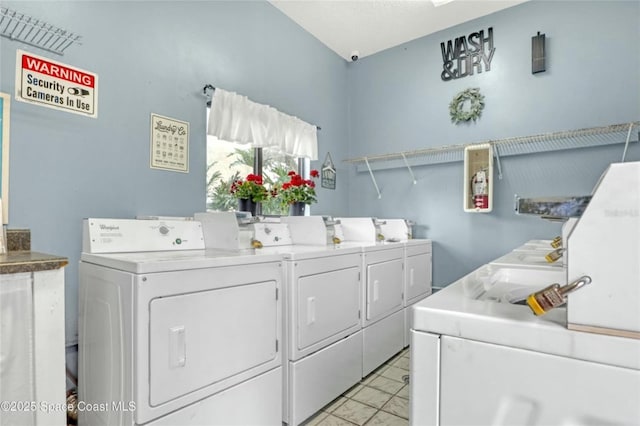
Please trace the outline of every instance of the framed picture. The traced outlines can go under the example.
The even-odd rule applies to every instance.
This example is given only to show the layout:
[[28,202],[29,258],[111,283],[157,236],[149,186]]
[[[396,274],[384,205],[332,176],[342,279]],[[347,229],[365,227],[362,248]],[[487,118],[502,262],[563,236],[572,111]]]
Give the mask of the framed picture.
[[179,120],[151,113],[151,118],[150,141],[151,141],[150,152],[150,167],[154,169],[162,169],[172,171],[187,173],[189,172],[189,123]]
[[323,188],[334,189],[336,188],[336,170],[329,152],[328,151],[322,166],[321,178],[322,176],[321,185]]
[[10,106],[11,96],[4,93],[0,93],[0,125],[1,129],[0,136],[0,164],[1,168],[0,173],[0,179],[2,210],[2,223],[7,225],[8,221],[9,175],[9,146],[10,124]]

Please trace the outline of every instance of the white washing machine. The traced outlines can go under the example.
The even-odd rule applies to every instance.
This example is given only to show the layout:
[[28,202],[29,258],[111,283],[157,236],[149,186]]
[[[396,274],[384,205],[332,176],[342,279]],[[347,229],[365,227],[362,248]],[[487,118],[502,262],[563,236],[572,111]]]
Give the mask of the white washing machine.
[[549,262],[544,257],[555,249],[551,248],[547,249],[537,248],[533,248],[525,244],[498,258],[491,262],[493,264],[497,266],[523,266],[528,268],[547,269],[553,269],[560,270],[566,267],[562,259],[554,262]]
[[344,238],[341,247],[360,247],[363,255],[362,269],[363,273],[362,292],[363,360],[362,377],[366,376],[394,355],[403,349],[404,345],[404,260],[404,245],[400,242],[377,242],[377,232],[372,218],[342,218],[335,218],[339,220],[341,233]]
[[[416,305],[412,338],[412,368],[410,420],[413,425],[445,425],[452,424],[603,425],[640,424],[640,267],[640,214],[640,162],[611,164],[597,185],[593,196],[581,217],[572,224],[570,218],[563,227],[563,238],[568,256],[566,267],[540,267],[539,262],[506,264],[493,262],[482,267]],[[553,282],[565,287],[566,299],[554,297],[549,287]],[[530,307],[518,304],[524,299],[544,302]],[[550,300],[567,301],[563,306],[550,309]]]
[[257,263],[254,257],[231,253],[214,253],[205,251],[201,223],[193,221],[102,219],[86,219],[84,223],[83,251],[79,267],[79,425],[249,425],[275,425],[281,423],[282,365],[280,346],[282,341],[282,263],[279,255],[265,256]]
[[[361,380],[362,364],[361,297],[361,271],[362,255],[359,247],[344,248],[326,244],[327,234],[322,217],[284,217],[280,220],[253,222],[239,227],[233,215],[218,213],[196,214],[205,227],[205,238],[236,228],[230,234],[231,245],[217,249],[236,247],[239,252],[250,253],[258,259],[276,254],[282,258],[284,277],[284,330],[283,337],[286,349],[283,358],[283,421],[291,425],[298,425]],[[259,240],[261,249],[247,249],[253,240],[254,246]]]
[[422,301],[416,305],[411,347],[410,424],[415,425],[452,425],[461,424],[488,425],[577,425],[638,424],[640,417],[640,340],[577,332],[566,329],[566,308],[557,308],[542,317],[534,316],[528,306],[511,303],[554,282],[566,280],[564,272],[516,267],[490,268],[484,266]]

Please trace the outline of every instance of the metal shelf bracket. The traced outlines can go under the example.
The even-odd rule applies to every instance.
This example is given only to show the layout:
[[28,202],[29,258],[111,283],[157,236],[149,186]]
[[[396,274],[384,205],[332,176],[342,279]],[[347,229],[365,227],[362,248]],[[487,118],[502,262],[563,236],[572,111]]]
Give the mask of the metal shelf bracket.
[[410,166],[404,153],[401,153],[402,157],[407,168],[411,176],[413,185],[417,185],[417,181],[411,167]]
[[493,151],[495,155],[497,169],[498,171],[498,179],[501,180],[503,179],[503,173],[502,175],[500,156],[498,151],[498,147],[496,144],[492,144]]
[[370,175],[378,196],[378,199],[381,199],[382,197],[381,193],[378,186],[374,175],[371,168],[368,160],[367,157],[364,157],[364,160],[369,171]]

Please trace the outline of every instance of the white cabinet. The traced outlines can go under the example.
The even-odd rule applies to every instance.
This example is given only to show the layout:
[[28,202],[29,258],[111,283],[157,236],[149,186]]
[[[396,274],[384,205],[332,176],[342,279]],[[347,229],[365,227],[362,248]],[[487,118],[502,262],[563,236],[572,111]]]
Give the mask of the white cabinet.
[[[64,271],[61,267],[67,262],[58,258],[56,270],[37,270],[39,266],[25,261],[19,268],[26,271],[32,267],[36,271],[15,273],[0,273],[0,383],[0,400],[14,405],[0,411],[0,424],[41,425],[66,425],[65,350],[64,283]],[[5,263],[13,255],[3,255]],[[33,260],[34,254],[22,255]],[[1,267],[3,262],[0,262],[0,272],[4,272]]]

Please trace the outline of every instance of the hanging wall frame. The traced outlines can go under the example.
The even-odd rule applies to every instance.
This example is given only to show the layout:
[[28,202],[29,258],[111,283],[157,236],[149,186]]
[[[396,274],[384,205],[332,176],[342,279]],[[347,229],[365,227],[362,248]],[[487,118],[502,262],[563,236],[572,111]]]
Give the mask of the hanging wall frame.
[[331,156],[328,151],[322,166],[321,179],[321,187],[329,189],[336,189],[336,171]]
[[464,151],[464,212],[491,212],[493,203],[493,159],[492,146],[489,144],[479,144],[467,146]]

